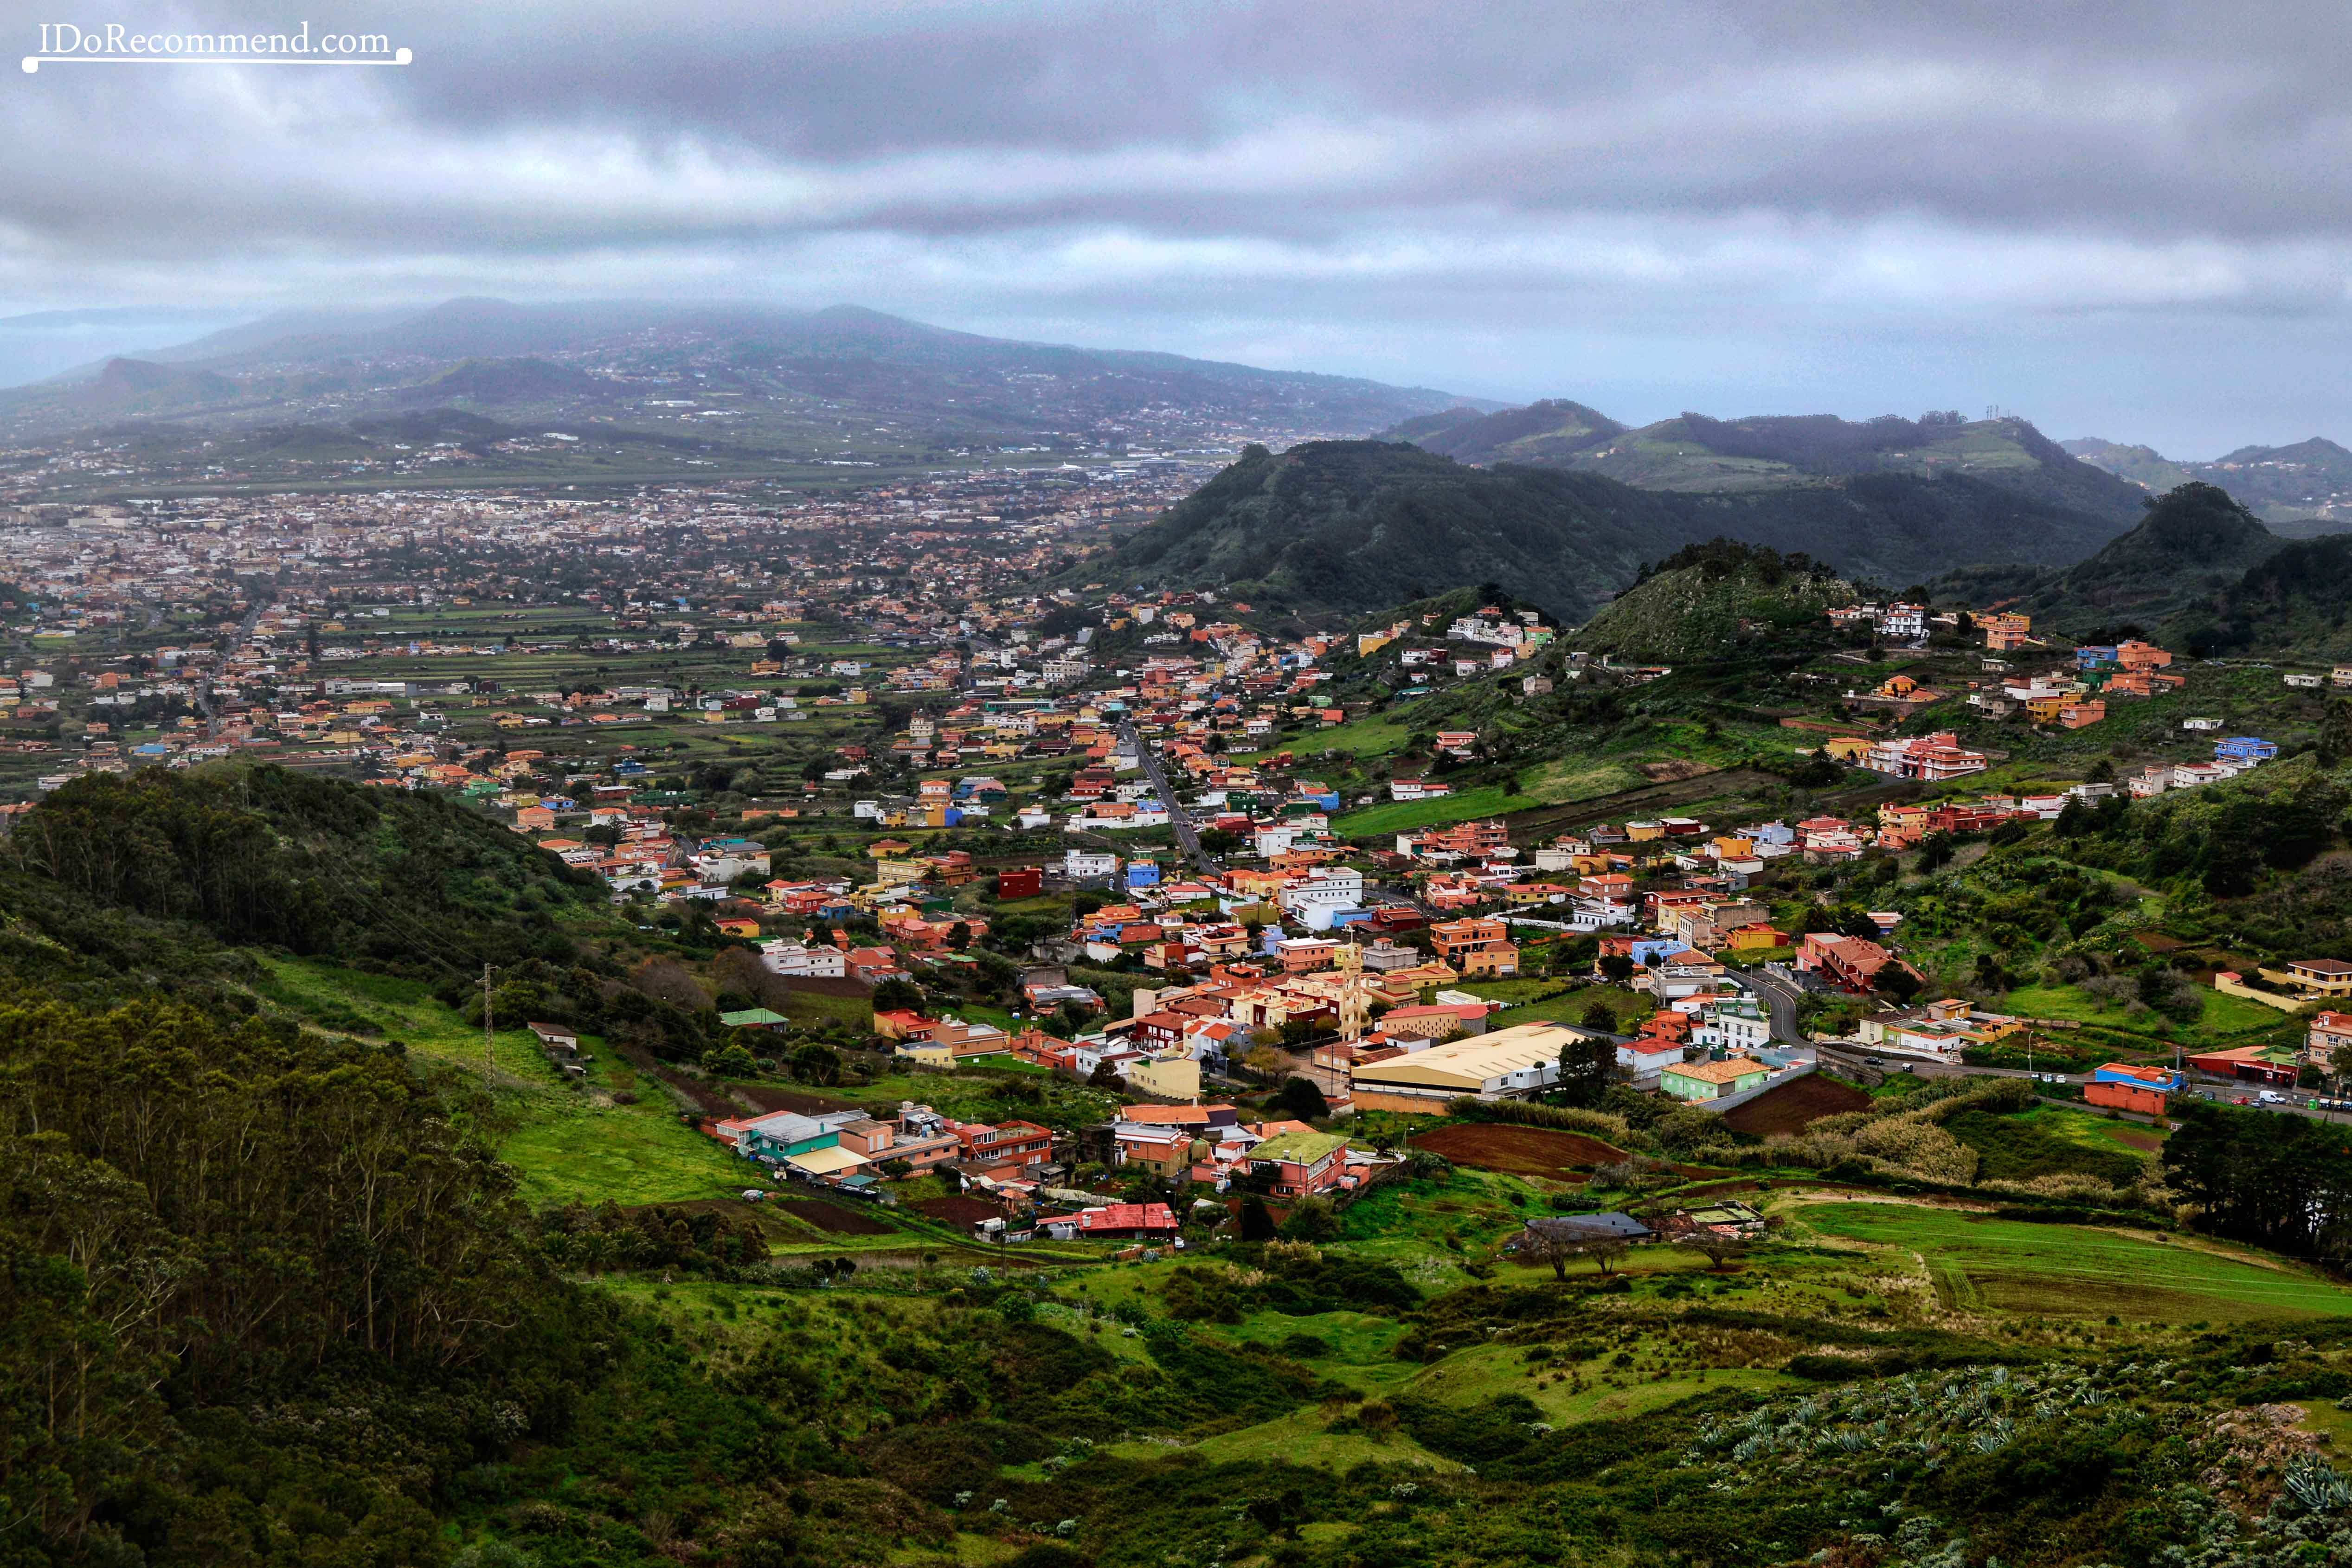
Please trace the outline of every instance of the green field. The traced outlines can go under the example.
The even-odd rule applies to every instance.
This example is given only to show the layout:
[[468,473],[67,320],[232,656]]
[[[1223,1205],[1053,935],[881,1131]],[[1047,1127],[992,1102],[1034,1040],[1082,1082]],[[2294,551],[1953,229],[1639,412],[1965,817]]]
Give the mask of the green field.
[[2227,1257],[2155,1232],[2116,1232],[2083,1226],[2033,1224],[1910,1205],[1840,1203],[1800,1210],[1803,1222],[1823,1233],[1920,1255],[1935,1277],[1939,1297],[1963,1308],[2063,1318],[2121,1318],[2165,1324],[2352,1314],[2352,1291],[2290,1265],[2268,1267]]
[[[2087,994],[2072,985],[2052,986],[2036,985],[2011,991],[2004,1010],[2021,1016],[2039,1016],[2074,1020],[2110,1028],[2168,1037],[2182,1026],[2159,1015],[2147,1012],[2135,1018],[2125,1008]],[[2235,1034],[2275,1026],[2285,1015],[2263,1005],[2207,989],[2203,994],[2203,1008],[2196,1024],[2187,1026],[2207,1034]]]
[[[718,1197],[744,1186],[744,1165],[715,1142],[682,1123],[668,1092],[642,1076],[597,1036],[583,1036],[582,1055],[590,1070],[584,1084],[569,1082],[547,1061],[529,1030],[497,1030],[489,1043],[488,1083],[509,1123],[499,1152],[518,1171],[522,1196],[530,1204],[612,1201],[625,1205]],[[263,957],[268,977],[258,989],[263,998],[321,1027],[346,1032],[363,1021],[419,1056],[437,1058],[472,1074],[483,1075],[485,1048],[481,1032],[437,1000],[423,982],[375,975],[308,960]]]
[[1538,804],[1533,797],[1505,790],[1501,785],[1487,785],[1442,798],[1415,801],[1391,802],[1346,814],[1333,821],[1334,831],[1346,835],[1379,836],[1503,815]]

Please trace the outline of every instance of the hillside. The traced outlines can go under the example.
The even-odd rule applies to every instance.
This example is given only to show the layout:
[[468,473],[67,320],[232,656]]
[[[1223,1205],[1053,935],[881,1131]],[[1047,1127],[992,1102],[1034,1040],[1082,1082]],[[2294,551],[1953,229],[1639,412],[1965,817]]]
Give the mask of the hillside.
[[497,360],[467,360],[423,384],[401,389],[397,395],[403,403],[441,405],[459,403],[489,404],[524,403],[548,399],[593,397],[609,390],[586,373],[535,357]]
[[2332,441],[2317,437],[2283,447],[2245,446],[2210,462],[2171,460],[2146,446],[2126,446],[2091,437],[2067,442],[2065,447],[2086,462],[2153,491],[2162,492],[2192,479],[2218,486],[2241,500],[2282,537],[2311,537],[2352,526],[2352,452]]
[[2148,503],[2143,522],[2089,558],[2063,570],[2028,572],[2007,566],[1956,571],[1935,584],[1938,596],[1983,603],[2003,598],[2033,617],[2037,626],[2080,636],[2117,635],[2126,626],[2152,635],[2272,556],[2283,544],[2241,502],[2213,485],[2191,481]]
[[[1014,442],[1066,449],[1211,444],[1227,451],[1236,432],[1280,441],[1369,431],[1474,403],[1432,390],[1140,352],[1099,350],[986,338],[848,307],[801,312],[761,306],[612,301],[536,307],[495,300],[459,300],[399,316],[305,314],[271,318],[143,354],[139,414],[274,424],[370,417],[421,403],[473,402],[535,419],[593,406],[647,422],[723,416],[730,438],[821,440],[839,458],[843,436],[871,437],[877,419],[914,454]],[[0,429],[18,437],[47,437],[88,425],[104,388],[125,374],[93,364],[38,384],[0,393]]]
[[1892,415],[1857,423],[1829,415],[1718,419],[1694,413],[1633,429],[1580,404],[1559,399],[1464,420],[1448,416],[1425,426],[1399,426],[1387,434],[1471,463],[1521,462],[1588,470],[1650,489],[1733,493],[1801,487],[1827,478],[1885,475],[1927,478],[1958,475],[2005,489],[2040,504],[2126,523],[2137,514],[2136,487],[2061,448],[2021,418],[1966,421],[1955,413],[1928,414],[1915,421]]
[[1454,421],[1448,415],[1400,426],[1389,435],[1465,462],[1479,464],[1507,462],[1568,467],[1576,455],[1627,431],[1627,426],[1586,405],[1568,400],[1542,400],[1530,405]]
[[1831,641],[1825,610],[1858,602],[1854,587],[1821,563],[1724,540],[1681,550],[1599,612],[1575,636],[1576,646],[1624,661],[1684,665],[1721,660],[1747,651],[1823,647]]
[[1535,466],[1471,467],[1406,444],[1365,441],[1304,444],[1278,456],[1255,448],[1150,525],[1066,577],[1130,587],[1210,589],[1299,612],[1366,612],[1466,582],[1497,581],[1567,622],[1581,621],[1634,579],[1641,563],[1720,535],[1837,563],[1851,575],[1908,584],[1988,556],[2064,563],[2098,548],[2113,532],[2102,519],[2041,506],[2011,492],[1960,477],[1853,476],[1727,495],[1647,491],[1591,473]]
[[2320,538],[2285,542],[2246,572],[2240,581],[2220,587],[2206,600],[2182,610],[2172,627],[2185,648],[2200,657],[2246,652],[2288,654],[2305,658],[2334,660],[2352,658],[2352,534],[2333,534]]
[[2062,448],[2082,460],[2152,492],[2160,494],[2193,479],[2189,467],[2176,463],[2146,445],[2124,445],[2092,437],[2061,442]]

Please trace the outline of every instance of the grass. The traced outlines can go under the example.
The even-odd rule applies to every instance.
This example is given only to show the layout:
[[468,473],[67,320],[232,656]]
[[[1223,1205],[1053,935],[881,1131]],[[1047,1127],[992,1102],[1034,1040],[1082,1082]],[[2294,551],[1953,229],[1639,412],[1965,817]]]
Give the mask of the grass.
[[1465,1467],[1434,1454],[1400,1431],[1380,1438],[1361,1432],[1330,1432],[1332,1415],[1318,1407],[1307,1406],[1265,1423],[1205,1439],[1188,1450],[1213,1462],[1285,1463],[1315,1467],[1339,1472],[1361,1463],[1412,1465],[1446,1472],[1460,1472]]
[[1740,1368],[1673,1370],[1661,1378],[1637,1365],[1624,1375],[1600,1378],[1580,1388],[1566,1380],[1545,1384],[1525,1360],[1520,1346],[1478,1345],[1454,1353],[1421,1372],[1408,1385],[1408,1392],[1454,1405],[1471,1405],[1502,1394],[1517,1394],[1531,1399],[1553,1425],[1624,1418],[1646,1413],[1697,1394],[1727,1388],[1769,1392],[1794,1385],[1795,1381],[1775,1372]]
[[1979,1153],[1979,1180],[2025,1181],[2049,1175],[2081,1174],[2118,1185],[2128,1184],[2147,1169],[2147,1152],[2106,1140],[2072,1136],[2059,1124],[2064,1111],[2044,1116],[2039,1107],[2016,1115],[1997,1115],[1979,1110],[1966,1111],[1946,1121],[1946,1130]]
[[1486,785],[1439,799],[1393,802],[1345,814],[1333,821],[1334,831],[1345,836],[1380,836],[1498,816],[1540,804],[1530,796],[1508,791],[1500,785]]
[[[583,1037],[582,1055],[590,1070],[585,1084],[568,1083],[547,1060],[528,1030],[497,1030],[490,1043],[487,1082],[509,1124],[499,1151],[520,1173],[521,1195],[530,1204],[611,1201],[625,1205],[719,1197],[745,1185],[745,1166],[717,1143],[679,1121],[671,1100],[596,1036]],[[483,1037],[419,981],[376,975],[310,960],[257,955],[267,973],[257,989],[264,999],[320,1026],[342,1031],[362,1019],[417,1054],[484,1076]],[[637,1095],[635,1104],[616,1103],[619,1095]]]
[[2134,1018],[2124,1007],[2087,994],[2072,985],[2046,986],[2021,987],[2010,993],[2004,1007],[2011,1014],[2080,1021],[2107,1028],[2168,1037],[2184,1027],[2210,1035],[2231,1035],[2275,1026],[2281,1014],[2262,1005],[2207,989],[2201,993],[2203,1005],[2198,1021],[2185,1026],[2152,1011]]
[[1838,1204],[1806,1208],[1804,1222],[1828,1234],[1917,1254],[1924,1258],[1939,1294],[1958,1308],[2063,1318],[2117,1316],[2134,1320],[2237,1321],[2283,1316],[2334,1316],[2352,1312],[2352,1292],[2292,1265],[2268,1267],[2152,1232],[2114,1232],[2093,1227],[2030,1224],[1963,1212],[1890,1204]]
[[1517,787],[1541,805],[1560,805],[1637,788],[1649,782],[1630,759],[1593,760],[1587,757],[1554,759],[1528,769],[1517,779]]
[[1248,763],[1259,763],[1283,750],[1291,751],[1295,757],[1309,760],[1326,752],[1342,752],[1360,758],[1384,756],[1405,750],[1414,728],[1400,717],[1385,715],[1357,720],[1327,729],[1303,731],[1272,748],[1237,759]]

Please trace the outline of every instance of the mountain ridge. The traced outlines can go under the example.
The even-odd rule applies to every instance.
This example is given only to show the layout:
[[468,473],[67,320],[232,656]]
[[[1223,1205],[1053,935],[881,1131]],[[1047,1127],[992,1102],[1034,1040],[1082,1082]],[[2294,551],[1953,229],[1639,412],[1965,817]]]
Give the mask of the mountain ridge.
[[1258,446],[1135,534],[1064,574],[1066,582],[1215,590],[1307,613],[1371,611],[1465,582],[1495,580],[1567,622],[1580,622],[1635,578],[1643,563],[1719,535],[1840,564],[1849,574],[1911,584],[1990,552],[2026,554],[2060,565],[2097,550],[2115,531],[2105,520],[2052,508],[1966,478],[1860,475],[1762,491],[1717,495],[1647,491],[1591,472],[1529,465],[1470,466],[1407,443],[1362,441],[1306,443],[1277,455]]
[[[674,418],[663,406],[727,391],[742,398],[735,430],[761,432],[794,446],[885,422],[920,454],[1008,445],[1061,450],[1174,444],[1229,450],[1237,436],[1280,441],[1366,432],[1420,416],[1482,403],[1437,390],[1138,350],[1099,349],[986,337],[845,304],[808,311],[746,304],[616,300],[542,306],[470,297],[407,311],[296,313],[238,325],[136,357],[187,373],[180,395],[153,398],[154,416],[278,424],[373,416],[436,397],[431,384],[468,363],[543,361],[559,374],[474,377],[468,402],[511,405],[527,419],[562,416],[569,401],[625,402],[638,420]],[[93,362],[32,385],[0,392],[0,430],[36,437],[79,429],[90,417],[89,389],[105,377],[105,362]]]
[[1590,471],[1647,489],[1723,492],[1799,487],[1823,479],[1893,474],[1924,479],[1955,474],[2016,492],[2038,502],[2127,522],[2137,515],[2141,492],[2126,480],[2074,456],[2022,418],[2005,416],[1969,422],[1955,412],[1932,412],[1915,420],[1891,415],[1857,422],[1832,415],[1748,416],[1723,420],[1692,411],[1635,428],[1570,399],[1550,399],[1476,417],[1433,416],[1383,433],[1466,462],[1491,464],[1517,461]]

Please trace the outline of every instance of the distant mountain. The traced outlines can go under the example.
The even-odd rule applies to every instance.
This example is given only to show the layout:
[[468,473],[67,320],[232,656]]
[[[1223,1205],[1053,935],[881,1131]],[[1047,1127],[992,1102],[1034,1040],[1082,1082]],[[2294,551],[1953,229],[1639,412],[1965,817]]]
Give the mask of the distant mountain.
[[1749,650],[1827,647],[1833,641],[1826,610],[1859,602],[1856,590],[1827,566],[1801,557],[1792,559],[1768,549],[1720,540],[1685,548],[1598,612],[1574,637],[1578,647],[1633,661],[1682,665],[1720,660]]
[[[852,307],[794,312],[763,306],[616,301],[538,306],[468,298],[415,311],[291,315],[245,324],[145,357],[220,380],[184,383],[149,413],[270,426],[366,417],[424,403],[499,403],[539,417],[618,402],[637,421],[679,421],[698,400],[730,397],[729,433],[758,434],[771,449],[840,458],[844,437],[917,459],[1001,447],[1076,451],[1128,447],[1230,450],[1238,437],[1280,442],[1365,432],[1465,406],[1474,417],[1490,407],[1433,390],[1145,353],[1022,342],[954,331]],[[96,363],[44,384],[0,395],[0,430],[16,437],[56,435],[87,421],[80,389],[104,374]]]
[[2125,524],[2137,517],[2141,495],[2135,486],[2072,456],[2021,418],[1967,421],[1956,413],[1928,414],[1915,421],[1893,415],[1857,423],[1832,416],[1759,416],[1724,420],[1693,413],[1633,429],[1580,404],[1556,399],[1468,419],[1396,426],[1386,434],[1472,463],[1523,462],[1596,472],[1643,489],[1723,493],[1800,487],[1830,479],[1893,475],[1917,478],[1965,477],[2040,502]]
[[1729,494],[1644,491],[1596,474],[1515,464],[1481,469],[1401,442],[1307,443],[1277,456],[1257,447],[1110,552],[1090,559],[1065,579],[1147,587],[1211,589],[1304,613],[1369,611],[1470,582],[1495,581],[1568,622],[1580,621],[1635,579],[1640,564],[1719,535],[1837,563],[1848,573],[1909,584],[1970,560],[2019,556],[2055,563],[2079,559],[2114,536],[2112,522],[2046,506],[1973,479],[1879,474]]
[[1999,601],[2033,616],[2036,628],[2083,637],[2121,635],[2126,627],[2151,637],[2168,633],[2184,616],[2205,616],[2200,606],[2279,552],[2283,543],[2241,502],[2214,485],[2191,480],[2149,503],[2141,524],[2075,565],[2054,571],[1995,566],[1961,569],[1930,585],[1939,599],[1961,599],[1984,606]]
[[611,388],[585,372],[529,357],[500,360],[468,360],[420,385],[402,389],[398,398],[404,403],[443,405],[460,403],[498,404],[610,395]]
[[90,310],[52,310],[0,318],[0,388],[34,383],[83,365],[90,376],[110,357],[155,358],[145,351],[155,342],[183,340],[192,333],[210,331],[238,319],[241,311],[170,307],[134,307]]
[[94,378],[74,388],[74,405],[88,416],[118,416],[128,414],[162,412],[192,402],[220,402],[236,396],[235,384],[211,372],[158,364],[145,361],[119,357],[107,361]]
[[2126,446],[2097,438],[2078,438],[2059,443],[2063,448],[2082,460],[2154,493],[2165,492],[2190,480],[2193,477],[2187,468],[2169,459],[2147,446]]
[[1571,466],[1570,459],[1597,444],[1626,432],[1627,426],[1585,405],[1569,400],[1544,400],[1521,408],[1508,409],[1430,427],[1423,434],[1412,434],[1408,426],[1401,426],[1390,435],[1467,463],[1516,462],[1549,466]]
[[2211,462],[2174,461],[2144,446],[2128,447],[2091,438],[2064,442],[2065,448],[2090,463],[2158,493],[2194,479],[2219,486],[2246,503],[2275,532],[2287,537],[2310,537],[2352,527],[2352,452],[2332,441],[2316,437],[2284,447],[2244,446]]

